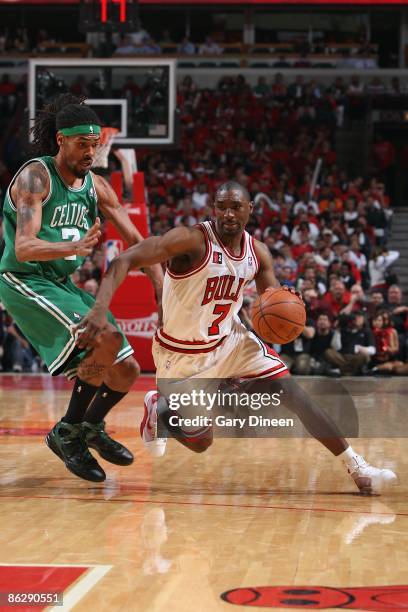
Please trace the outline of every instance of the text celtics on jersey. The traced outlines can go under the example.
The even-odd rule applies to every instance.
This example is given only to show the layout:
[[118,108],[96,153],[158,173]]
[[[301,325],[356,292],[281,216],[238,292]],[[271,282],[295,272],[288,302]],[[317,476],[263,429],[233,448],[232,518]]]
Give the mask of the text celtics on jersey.
[[76,203],[75,202],[56,206],[49,227],[74,226],[88,230],[90,228],[86,217],[89,211],[87,206]]

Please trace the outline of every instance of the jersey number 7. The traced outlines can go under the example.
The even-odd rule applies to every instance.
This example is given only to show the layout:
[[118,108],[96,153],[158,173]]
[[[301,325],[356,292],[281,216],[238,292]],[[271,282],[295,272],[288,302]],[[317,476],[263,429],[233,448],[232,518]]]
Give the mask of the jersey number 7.
[[216,304],[213,311],[213,315],[221,315],[215,319],[213,323],[208,329],[208,336],[214,336],[219,334],[219,325],[227,316],[231,308],[231,303],[227,304]]

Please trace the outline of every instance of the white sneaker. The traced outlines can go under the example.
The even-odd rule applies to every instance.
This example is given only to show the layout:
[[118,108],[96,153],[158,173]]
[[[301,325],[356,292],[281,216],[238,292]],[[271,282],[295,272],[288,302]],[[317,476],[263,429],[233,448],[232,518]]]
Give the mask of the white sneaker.
[[392,470],[373,467],[366,462],[363,457],[359,455],[355,455],[355,468],[348,468],[349,473],[355,482],[361,493],[366,494],[377,494],[389,488],[397,482],[397,476]]
[[144,444],[152,456],[157,457],[163,456],[166,448],[167,438],[157,438],[157,402],[160,395],[155,391],[150,391],[145,395],[144,404],[144,416],[140,426],[140,433]]

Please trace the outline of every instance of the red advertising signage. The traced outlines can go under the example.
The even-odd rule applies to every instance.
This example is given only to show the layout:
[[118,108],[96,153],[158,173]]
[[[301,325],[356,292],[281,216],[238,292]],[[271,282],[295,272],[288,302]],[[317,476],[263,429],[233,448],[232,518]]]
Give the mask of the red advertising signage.
[[[157,308],[152,284],[147,276],[139,270],[132,270],[115,293],[110,308],[120,328],[135,351],[135,357],[144,372],[151,372],[155,370],[152,354],[152,341],[157,328],[158,320]],[[133,182],[133,198],[132,207],[126,209],[133,223],[144,236],[148,236],[148,223],[146,202],[144,198],[145,190],[143,173],[134,173]],[[119,255],[127,246],[123,241],[111,222],[107,222],[105,227],[104,242],[105,258],[104,269],[106,270],[112,259]],[[113,172],[111,179],[111,183],[118,196],[119,201],[122,201],[122,178],[120,172]]]

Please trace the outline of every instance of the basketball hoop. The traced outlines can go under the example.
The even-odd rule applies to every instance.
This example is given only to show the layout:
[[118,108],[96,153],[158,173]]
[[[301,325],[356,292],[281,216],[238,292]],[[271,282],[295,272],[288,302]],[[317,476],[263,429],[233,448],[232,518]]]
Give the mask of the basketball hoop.
[[117,128],[109,127],[101,127],[100,143],[96,150],[95,159],[93,165],[93,169],[98,168],[108,169],[108,158],[109,154],[113,141],[115,137],[119,131]]

